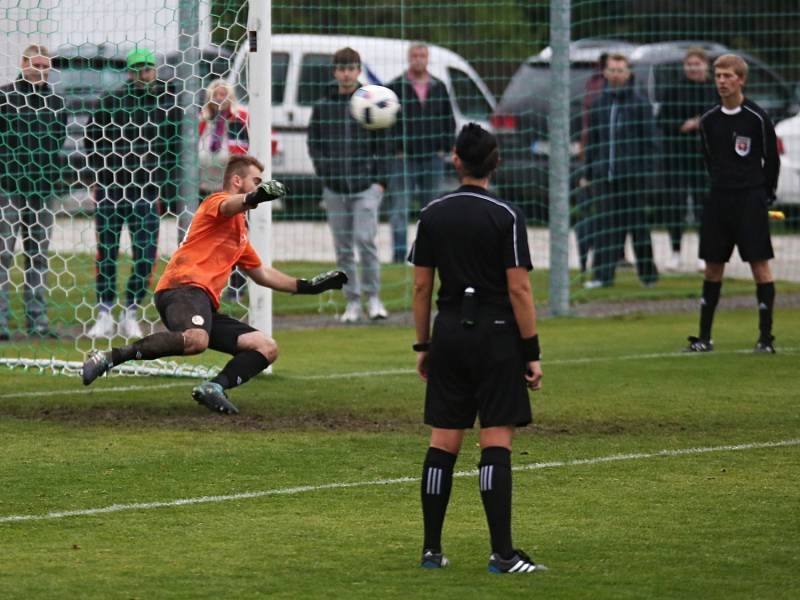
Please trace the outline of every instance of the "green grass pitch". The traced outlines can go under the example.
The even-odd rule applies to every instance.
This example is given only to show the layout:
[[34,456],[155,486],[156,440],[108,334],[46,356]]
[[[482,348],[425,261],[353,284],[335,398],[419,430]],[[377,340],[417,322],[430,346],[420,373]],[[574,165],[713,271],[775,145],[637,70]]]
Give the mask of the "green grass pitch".
[[[696,326],[696,314],[587,319],[550,319],[540,322],[545,371],[544,390],[532,396],[536,422],[515,438],[514,465],[539,465],[514,473],[514,542],[552,569],[538,576],[498,576],[487,574],[488,536],[474,471],[479,457],[476,434],[469,434],[459,462],[443,540],[452,567],[441,572],[418,569],[421,535],[419,489],[416,480],[427,443],[427,430],[420,422],[424,386],[413,373],[412,330],[381,326],[275,332],[283,353],[273,375],[258,378],[230,394],[243,414],[225,419],[201,409],[190,399],[191,380],[113,376],[84,389],[77,378],[0,371],[0,535],[3,551],[0,598],[559,598],[792,599],[800,596],[800,409],[800,309],[776,311],[777,356],[748,354],[755,341],[756,310],[719,312],[715,324],[716,352],[686,356],[678,352]],[[20,521],[11,518],[108,507],[120,504],[117,511]],[[176,501],[210,496],[227,497],[179,506]],[[656,456],[662,449],[686,452]]]

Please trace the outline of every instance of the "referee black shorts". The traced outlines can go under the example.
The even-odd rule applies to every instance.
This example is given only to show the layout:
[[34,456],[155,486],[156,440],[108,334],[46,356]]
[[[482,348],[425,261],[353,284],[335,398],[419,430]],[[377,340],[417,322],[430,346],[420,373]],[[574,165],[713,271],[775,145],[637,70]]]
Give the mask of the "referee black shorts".
[[224,314],[218,313],[214,307],[211,299],[203,289],[191,286],[158,291],[154,297],[154,303],[166,328],[171,331],[183,332],[189,329],[197,328],[205,330],[209,336],[209,348],[234,355],[238,352],[237,346],[239,336],[257,330],[247,324]]
[[743,190],[712,190],[704,204],[701,224],[699,257],[707,262],[726,263],[731,257],[734,246],[738,247],[740,258],[746,262],[768,260],[774,257],[769,228],[767,191],[758,188]]
[[524,426],[532,421],[531,409],[524,374],[526,365],[520,343],[520,335],[512,312],[481,308],[476,326],[468,329],[461,325],[460,312],[440,311],[435,320],[429,360],[425,407],[425,423],[436,428],[459,429],[472,428],[478,415],[481,427],[508,426]]

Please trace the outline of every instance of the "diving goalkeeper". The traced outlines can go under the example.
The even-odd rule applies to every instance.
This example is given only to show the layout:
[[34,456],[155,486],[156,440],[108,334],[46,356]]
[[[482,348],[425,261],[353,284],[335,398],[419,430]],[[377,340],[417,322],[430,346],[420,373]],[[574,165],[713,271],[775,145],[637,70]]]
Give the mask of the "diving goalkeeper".
[[150,360],[167,356],[200,354],[209,348],[234,356],[212,380],[197,385],[192,392],[193,399],[215,412],[234,415],[240,411],[229,401],[225,390],[241,385],[274,363],[278,356],[278,346],[272,338],[242,322],[219,312],[220,296],[234,266],[238,266],[257,284],[280,291],[299,294],[317,294],[332,289],[340,289],[347,281],[346,274],[336,271],[322,274],[310,280],[297,279],[263,264],[248,240],[248,230],[244,213],[262,203],[285,195],[285,187],[278,181],[262,182],[263,165],[254,157],[241,155],[229,159],[224,175],[222,192],[211,194],[199,206],[186,237],[169,262],[156,288],[154,303],[167,330],[147,336],[127,346],[115,348],[108,352],[92,352],[82,366],[83,384],[88,385],[115,366],[130,360]]

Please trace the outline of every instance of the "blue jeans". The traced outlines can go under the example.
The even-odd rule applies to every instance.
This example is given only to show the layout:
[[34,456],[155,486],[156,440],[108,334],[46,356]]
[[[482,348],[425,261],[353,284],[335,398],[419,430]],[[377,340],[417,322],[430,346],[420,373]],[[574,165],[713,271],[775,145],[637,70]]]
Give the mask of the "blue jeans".
[[389,220],[392,232],[393,246],[393,257],[395,262],[404,262],[407,254],[407,228],[410,208],[414,200],[418,200],[420,208],[424,208],[430,201],[438,196],[442,191],[444,180],[444,160],[437,155],[424,157],[401,157],[396,160],[390,180],[388,193],[389,205]]

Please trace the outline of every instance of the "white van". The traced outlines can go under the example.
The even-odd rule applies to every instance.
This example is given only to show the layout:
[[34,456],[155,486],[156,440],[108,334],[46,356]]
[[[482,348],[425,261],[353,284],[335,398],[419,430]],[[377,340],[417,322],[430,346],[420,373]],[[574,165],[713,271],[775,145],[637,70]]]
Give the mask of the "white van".
[[[412,42],[403,40],[373,37],[329,35],[280,34],[272,36],[272,121],[277,152],[273,157],[273,174],[287,183],[295,196],[302,194],[316,196],[320,188],[307,149],[307,129],[314,104],[321,98],[328,94],[333,83],[332,56],[336,50],[348,46],[359,52],[362,60],[362,83],[386,84],[406,70],[408,49]],[[429,45],[429,73],[444,82],[450,93],[457,129],[472,120],[489,129],[489,118],[495,106],[495,98],[473,68],[459,55],[440,46]],[[238,96],[246,103],[246,81],[247,49],[245,43],[237,55],[228,80],[236,86]]]

